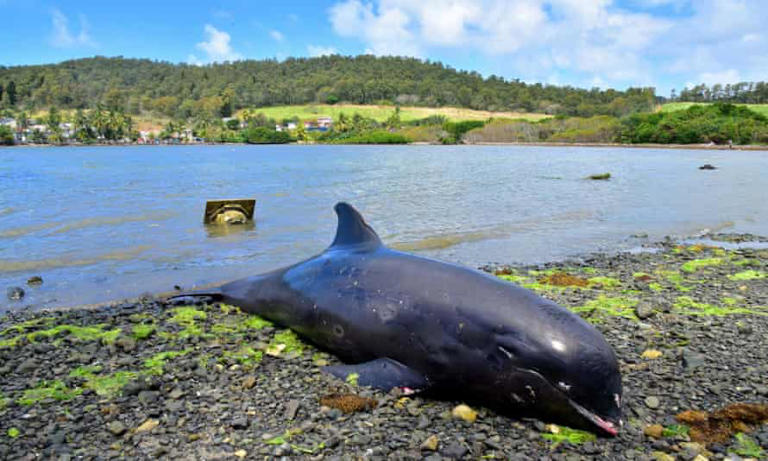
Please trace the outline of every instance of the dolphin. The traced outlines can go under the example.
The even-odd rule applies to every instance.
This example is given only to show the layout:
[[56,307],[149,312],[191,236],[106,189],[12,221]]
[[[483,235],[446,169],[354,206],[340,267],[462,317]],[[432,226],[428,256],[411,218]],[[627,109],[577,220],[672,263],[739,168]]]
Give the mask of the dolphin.
[[175,296],[207,295],[289,328],[316,345],[338,356],[345,364],[323,369],[342,379],[357,373],[358,383],[387,391],[395,387],[416,391],[428,391],[475,401],[504,413],[533,416],[615,437],[621,424],[622,384],[617,360],[611,347],[594,327],[570,311],[526,289],[479,271],[388,249],[357,210],[343,201],[335,205],[339,225],[333,243],[324,252],[288,267],[224,284],[217,289]]

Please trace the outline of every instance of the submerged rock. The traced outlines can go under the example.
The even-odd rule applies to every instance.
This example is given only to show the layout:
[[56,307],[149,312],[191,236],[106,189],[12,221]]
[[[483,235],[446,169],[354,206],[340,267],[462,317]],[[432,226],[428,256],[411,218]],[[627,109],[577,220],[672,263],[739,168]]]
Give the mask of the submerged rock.
[[7,289],[7,296],[9,300],[17,301],[22,299],[25,295],[25,291],[20,287],[11,287]]

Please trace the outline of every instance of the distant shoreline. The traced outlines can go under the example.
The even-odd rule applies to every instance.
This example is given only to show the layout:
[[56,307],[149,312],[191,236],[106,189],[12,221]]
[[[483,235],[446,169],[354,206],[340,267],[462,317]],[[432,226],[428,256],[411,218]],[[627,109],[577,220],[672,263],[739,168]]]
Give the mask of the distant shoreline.
[[[446,144],[457,146],[525,146],[548,147],[583,147],[669,149],[704,150],[717,150],[768,151],[768,145],[762,145],[756,144],[744,145],[688,144],[633,144],[611,143],[569,143],[547,142],[476,142],[472,143]],[[62,144],[58,145],[48,144],[36,144],[0,145],[0,150],[7,148],[36,148],[81,147],[133,147],[137,146],[144,147],[179,147],[228,145],[233,146],[244,146],[251,145],[255,146],[278,145],[353,145],[364,146],[368,145],[389,146],[425,146],[430,145],[441,146],[445,144],[426,142],[414,142],[403,144],[374,144],[370,143],[362,144],[339,144],[308,142],[298,142],[279,144],[259,144],[206,142],[202,143],[158,144],[123,143],[119,144],[100,143],[88,144]]]

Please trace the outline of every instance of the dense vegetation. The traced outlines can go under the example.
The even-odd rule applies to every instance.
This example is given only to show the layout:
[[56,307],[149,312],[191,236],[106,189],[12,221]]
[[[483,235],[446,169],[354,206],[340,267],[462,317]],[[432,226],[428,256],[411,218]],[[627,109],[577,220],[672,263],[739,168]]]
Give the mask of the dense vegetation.
[[346,102],[364,104],[381,103],[433,107],[453,106],[496,111],[518,111],[585,116],[600,114],[621,116],[640,111],[651,111],[658,101],[652,88],[631,88],[625,91],[575,88],[526,83],[494,76],[484,78],[476,72],[458,71],[440,63],[400,57],[376,57],[367,55],[354,57],[330,56],[315,58],[289,58],[285,60],[244,61],[201,66],[144,60],[98,57],[63,62],[59,64],[0,68],[0,107],[31,111],[54,106],[61,109],[94,108],[100,104],[108,109],[124,111],[131,115],[150,112],[176,119],[228,117],[241,108],[294,104]]
[[672,112],[638,113],[620,119],[608,116],[596,116],[588,118],[572,117],[558,117],[538,122],[519,120],[493,120],[484,126],[470,131],[463,137],[466,142],[561,142],[608,143],[612,142],[627,143],[689,144],[702,143],[726,144],[730,141],[735,144],[751,144],[768,143],[768,118],[745,107],[724,103],[708,105],[695,105],[686,109]]
[[727,103],[716,103],[711,105],[694,105],[685,110],[670,112],[662,112],[650,114],[634,114],[623,120],[618,138],[621,142],[638,143],[676,143],[683,144],[712,142],[721,145],[730,141],[737,144],[768,143],[768,118],[747,108]]

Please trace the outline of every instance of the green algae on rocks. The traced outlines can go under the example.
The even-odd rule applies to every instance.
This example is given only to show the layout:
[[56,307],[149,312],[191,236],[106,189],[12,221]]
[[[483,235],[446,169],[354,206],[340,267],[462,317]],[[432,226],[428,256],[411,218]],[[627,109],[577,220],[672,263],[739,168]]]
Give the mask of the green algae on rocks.
[[82,394],[83,390],[79,388],[75,388],[71,389],[67,387],[65,383],[60,380],[44,381],[39,382],[35,388],[25,390],[22,396],[17,401],[20,405],[29,406],[44,400],[50,399],[60,401],[69,401]]
[[144,365],[148,374],[161,375],[163,372],[163,368],[167,360],[185,355],[192,352],[192,348],[179,351],[167,351],[161,352],[144,361]]
[[64,324],[47,329],[34,331],[17,335],[5,340],[0,340],[0,348],[9,348],[16,347],[23,338],[30,342],[35,342],[39,339],[44,338],[59,338],[67,335],[82,341],[100,341],[106,344],[112,344],[122,332],[120,328],[105,330],[108,326],[104,324],[100,324],[93,326],[81,326]]
[[131,371],[119,371],[112,374],[100,375],[102,368],[99,366],[86,366],[84,367],[78,367],[69,374],[70,377],[79,377],[85,379],[84,387],[92,390],[98,395],[104,397],[112,397],[118,394],[127,384],[138,376],[138,373]]
[[702,268],[711,266],[715,266],[719,265],[723,263],[723,259],[718,257],[716,258],[709,258],[692,260],[685,263],[681,266],[681,270],[688,273],[693,273]]
[[564,442],[568,442],[570,444],[577,445],[589,442],[594,441],[598,438],[592,433],[563,426],[549,425],[551,433],[542,434],[542,438],[550,441],[551,445],[550,449],[553,450],[555,449]]
[[183,306],[171,309],[172,315],[168,320],[168,322],[177,324],[184,329],[177,334],[181,338],[185,338],[191,336],[198,336],[203,333],[203,329],[197,322],[197,320],[203,320],[207,319],[207,313],[192,306]]

